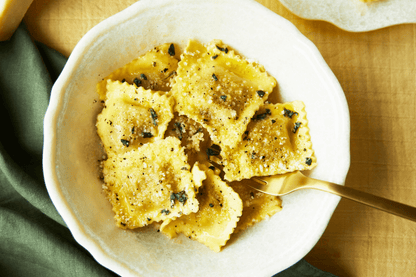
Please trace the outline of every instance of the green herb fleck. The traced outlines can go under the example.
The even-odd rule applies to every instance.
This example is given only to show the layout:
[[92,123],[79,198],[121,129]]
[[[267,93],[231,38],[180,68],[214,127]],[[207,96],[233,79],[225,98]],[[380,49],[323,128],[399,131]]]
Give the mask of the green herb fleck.
[[156,113],[153,108],[151,108],[149,109],[153,123],[155,126],[158,126],[158,117]]
[[212,59],[216,60],[215,59],[219,56],[217,55],[215,55],[211,57],[213,58]]
[[137,78],[136,77],[133,81],[135,85],[136,83],[136,85],[138,88],[141,84],[142,83],[141,80],[140,80]]
[[153,137],[153,134],[149,132],[142,132],[142,134],[141,134],[143,138],[149,138]]
[[168,52],[170,56],[175,56],[175,49],[174,44],[171,44],[169,47]]
[[128,140],[121,139],[121,142],[124,146],[129,147],[129,143],[130,144]]
[[166,209],[162,209],[161,211],[162,215],[163,213],[167,215],[171,214],[170,213],[170,211]]
[[257,93],[259,97],[263,98],[265,94],[265,92],[261,90],[258,90]]
[[286,117],[292,118],[293,115],[298,115],[298,113],[287,109],[285,107],[284,109],[284,114],[282,114]]
[[187,199],[188,198],[186,193],[184,192],[186,191],[180,191],[182,192],[175,193],[171,193],[170,197],[171,205],[173,206],[176,200],[184,205]]
[[144,80],[148,80],[147,79],[146,75],[142,73],[141,75],[140,73],[140,78]]
[[220,97],[225,103],[227,96],[226,95],[221,95]]
[[310,166],[312,163],[312,159],[308,157],[307,157],[305,161],[306,164]]
[[264,113],[256,115],[256,116],[252,118],[255,120],[262,120],[266,118],[268,116],[266,115],[271,115],[271,113],[270,109],[266,109],[266,111]]
[[216,44],[216,48],[221,51],[226,53],[227,55],[228,51],[228,48],[224,48],[220,47],[217,45]]
[[214,204],[210,203],[209,205],[210,207],[214,207]]
[[214,80],[214,81],[218,81],[218,78],[213,72],[212,77]]
[[294,126],[294,129],[292,130],[293,134],[294,132],[295,134],[298,129],[299,127],[300,129],[301,122],[296,122]]

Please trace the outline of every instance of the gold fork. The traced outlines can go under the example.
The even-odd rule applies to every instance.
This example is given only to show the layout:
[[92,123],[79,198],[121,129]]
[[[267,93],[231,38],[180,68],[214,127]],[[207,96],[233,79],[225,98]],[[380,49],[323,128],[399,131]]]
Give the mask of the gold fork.
[[[277,196],[281,196],[303,189],[313,189],[328,192],[369,206],[416,222],[416,207],[414,207],[397,202],[391,200],[337,184],[311,178],[306,176],[297,170],[296,172],[264,177],[256,177],[244,180],[244,184],[248,185],[254,189],[264,193]],[[223,178],[222,166],[213,161],[210,161],[213,166],[221,170]]]

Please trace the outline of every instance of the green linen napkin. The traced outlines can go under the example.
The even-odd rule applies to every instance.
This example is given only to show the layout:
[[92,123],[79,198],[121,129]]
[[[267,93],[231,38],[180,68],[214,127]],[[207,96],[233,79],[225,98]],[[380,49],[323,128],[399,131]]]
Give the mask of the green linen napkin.
[[[51,202],[44,183],[42,171],[43,121],[49,101],[52,86],[65,64],[66,58],[59,53],[39,43],[33,41],[23,23],[22,23],[10,40],[0,43],[0,114],[2,121],[0,138],[0,276],[92,276],[118,276],[95,261],[89,253],[75,241],[62,219]],[[302,260],[290,268],[273,277],[333,277],[334,275],[321,271]]]
[[8,42],[0,42],[0,115],[2,119],[0,140],[0,276],[118,276],[97,263],[89,253],[75,241],[62,219],[51,202],[44,183],[42,169],[43,127],[43,120],[49,101],[50,94],[53,83],[61,71],[66,61],[65,57],[41,44],[33,42],[23,23]]

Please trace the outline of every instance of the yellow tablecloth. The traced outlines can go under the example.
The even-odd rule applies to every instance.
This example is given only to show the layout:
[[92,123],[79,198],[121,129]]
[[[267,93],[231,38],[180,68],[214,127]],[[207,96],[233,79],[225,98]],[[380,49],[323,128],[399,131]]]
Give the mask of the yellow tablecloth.
[[[349,103],[351,120],[351,166],[346,182],[347,186],[416,206],[416,96],[416,24],[399,25],[364,33],[352,33],[344,31],[326,22],[304,20],[292,14],[276,0],[257,0],[264,6],[289,20],[316,45],[341,84]],[[312,265],[339,276],[394,276],[405,277],[416,276],[416,223],[343,199],[336,210],[322,238],[305,258]],[[130,6],[135,0],[118,1],[114,0],[35,0],[24,19],[30,32],[36,40],[40,41],[68,56],[76,44],[87,31],[104,19]]]

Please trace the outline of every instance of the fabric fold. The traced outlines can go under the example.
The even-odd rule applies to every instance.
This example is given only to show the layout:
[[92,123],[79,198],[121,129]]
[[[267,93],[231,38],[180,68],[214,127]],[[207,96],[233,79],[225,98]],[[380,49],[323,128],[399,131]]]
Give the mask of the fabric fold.
[[7,180],[9,185],[13,187],[19,194],[36,208],[58,222],[65,224],[50,200],[43,181],[42,164],[43,136],[43,119],[48,106],[52,82],[39,51],[31,39],[23,23],[9,41],[0,43],[0,84],[1,88],[0,99],[1,106],[0,115],[3,119],[2,130],[0,134],[0,170]]

